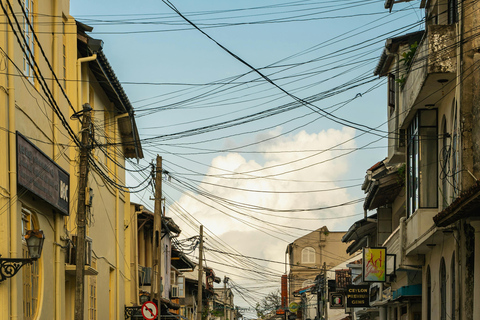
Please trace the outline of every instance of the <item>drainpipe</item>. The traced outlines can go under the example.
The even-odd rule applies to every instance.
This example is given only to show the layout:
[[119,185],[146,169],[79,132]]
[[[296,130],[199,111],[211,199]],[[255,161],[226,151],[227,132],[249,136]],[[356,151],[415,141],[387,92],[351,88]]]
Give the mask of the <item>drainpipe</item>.
[[[62,223],[63,217],[59,214],[54,214],[54,240],[57,245],[55,245],[55,250],[54,254],[55,264],[54,268],[55,272],[54,278],[55,288],[55,320],[62,320],[62,291],[61,274],[63,270],[61,260],[61,250],[60,243],[61,239]],[[52,62],[54,71],[58,70],[58,36],[58,32],[54,32],[53,36],[52,47],[53,58]],[[57,24],[58,0],[53,0],[53,28],[58,31],[59,24]],[[58,119],[55,115],[52,109],[53,131],[53,141],[57,141],[58,133],[57,125]],[[53,83],[52,86],[54,98],[58,100],[58,87],[53,79]],[[54,161],[57,157],[57,148],[54,143],[52,152]]]
[[96,60],[97,56],[98,55],[94,54],[92,56],[80,58],[77,59],[77,82],[78,80],[77,87],[77,109],[81,111],[82,101],[82,89],[83,85],[82,78],[82,63]]
[[[133,232],[134,250],[134,271],[133,280],[135,287],[135,292],[134,303],[135,305],[139,305],[140,301],[139,300],[139,293],[140,295],[138,280],[138,260],[139,262],[138,255],[139,251],[138,240],[138,214],[142,213],[144,208],[141,204],[139,207],[139,211],[135,211],[133,221],[134,219],[131,229],[132,234]],[[146,248],[142,247],[142,251]]]
[[[8,138],[9,156],[10,160],[9,167],[9,185],[10,197],[9,201],[10,207],[10,257],[16,258],[22,256],[22,252],[20,249],[20,226],[19,221],[22,217],[18,214],[17,195],[17,178],[16,163],[17,163],[15,114],[15,84],[14,80],[15,68],[12,62],[8,61],[8,84],[7,88],[8,96],[8,127],[9,133]],[[10,279],[10,319],[15,320],[19,317],[18,313],[21,312],[22,307],[19,293],[22,286],[22,272],[19,272],[16,276]],[[7,32],[8,57],[15,57],[13,36],[13,32]]]
[[[21,234],[19,231],[20,226],[19,221],[22,217],[18,214],[17,195],[16,158],[16,143],[15,106],[15,94],[14,79],[15,69],[13,64],[10,60],[8,63],[8,106],[9,154],[9,186],[10,222],[10,257],[21,257],[21,251],[19,251],[20,238]],[[22,273],[20,271],[16,277],[10,278],[10,319],[15,320],[20,316],[18,314],[21,310],[21,301],[18,290],[21,286]],[[7,32],[8,56],[14,57],[14,37],[13,32]]]
[[406,218],[404,217],[403,216],[400,220],[399,238],[400,244],[400,253],[399,266],[402,266],[404,262],[405,258],[405,251],[404,247],[405,243],[404,239],[406,235],[405,232],[405,224]]

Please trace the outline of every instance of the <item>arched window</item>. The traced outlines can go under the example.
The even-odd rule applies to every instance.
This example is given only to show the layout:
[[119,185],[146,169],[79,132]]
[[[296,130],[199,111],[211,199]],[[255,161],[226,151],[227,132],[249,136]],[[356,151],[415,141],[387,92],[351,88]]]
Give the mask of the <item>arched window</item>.
[[315,281],[310,279],[309,280],[305,280],[302,284],[302,287],[300,288],[305,288],[307,287],[315,284]]
[[451,313],[450,318],[451,320],[455,320],[456,298],[455,295],[457,294],[456,293],[455,286],[456,286],[455,281],[455,253],[454,251],[452,255],[451,268]]
[[431,304],[432,294],[431,289],[432,291],[431,278],[430,268],[428,265],[427,267],[426,281],[427,283],[427,320],[431,320]]
[[442,181],[442,188],[441,192],[442,196],[442,208],[444,209],[448,206],[449,202],[448,197],[448,181],[450,174],[450,154],[451,156],[450,140],[451,138],[447,130],[447,122],[445,116],[443,116],[442,123],[442,137],[441,164],[441,168],[440,177]]
[[440,319],[442,320],[446,320],[446,270],[445,261],[443,257],[442,258],[440,264],[440,315]]
[[307,247],[302,250],[302,263],[315,263],[315,249],[311,247]]
[[458,196],[459,192],[458,184],[459,176],[458,172],[460,167],[459,163],[458,150],[457,150],[459,142],[458,125],[457,104],[455,99],[452,104],[452,113],[453,111],[452,117],[453,121],[452,128],[452,147],[451,145],[452,153],[452,174],[451,172],[452,177],[453,193],[453,198],[456,198]]
[[448,0],[448,5],[447,3],[448,9],[447,7],[448,13],[448,24],[453,24],[457,22],[458,22],[458,0]]
[[[39,306],[39,265],[40,259],[30,264],[25,265],[22,269],[23,271],[23,315],[26,320],[34,319]],[[38,221],[36,217],[32,212],[25,208],[22,208],[22,244],[23,242],[22,250],[24,259],[29,257],[27,245],[25,240],[26,230],[38,230],[39,228]]]

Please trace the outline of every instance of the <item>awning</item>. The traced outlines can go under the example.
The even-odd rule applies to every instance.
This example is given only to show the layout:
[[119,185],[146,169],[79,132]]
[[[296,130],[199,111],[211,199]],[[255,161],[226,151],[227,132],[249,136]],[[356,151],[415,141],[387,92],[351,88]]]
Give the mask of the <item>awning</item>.
[[362,187],[367,195],[363,206],[365,210],[373,210],[382,206],[392,203],[402,189],[404,182],[400,176],[399,171],[404,168],[404,164],[398,164],[394,166],[386,166],[383,161],[381,163],[385,165],[380,166],[378,164],[368,170],[366,179]]
[[376,232],[377,224],[376,219],[378,214],[374,214],[369,217],[359,220],[353,224],[342,238],[341,241],[345,243],[352,241],[355,241],[347,248],[346,252],[350,254],[355,252],[366,245],[367,240],[367,236]]
[[346,243],[356,239],[357,241],[367,235],[368,235],[374,231],[372,229],[376,228],[376,224],[377,214],[370,215],[372,216],[357,221],[353,224],[342,238],[341,241]]
[[480,209],[480,181],[477,181],[474,185],[465,191],[461,193],[459,197],[454,200],[449,206],[442,211],[437,214],[433,219],[437,227],[445,227],[463,218],[466,218],[478,214],[478,210]]
[[421,297],[422,295],[422,286],[421,284],[418,284],[414,285],[404,286],[400,288],[393,292],[392,299],[393,300],[397,300],[402,298],[417,297]]
[[179,270],[188,270],[186,269],[193,271],[195,268],[196,264],[189,259],[184,253],[180,251],[175,248],[172,248],[171,255],[171,262],[172,266]]

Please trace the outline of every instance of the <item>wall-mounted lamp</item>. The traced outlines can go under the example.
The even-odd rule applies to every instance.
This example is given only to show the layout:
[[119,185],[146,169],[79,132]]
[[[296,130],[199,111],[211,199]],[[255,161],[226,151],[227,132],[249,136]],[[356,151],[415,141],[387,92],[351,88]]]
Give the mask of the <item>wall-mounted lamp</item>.
[[27,230],[25,237],[27,244],[29,254],[30,258],[1,258],[0,254],[0,282],[12,277],[26,264],[30,264],[37,260],[41,255],[42,250],[45,237],[42,230]]

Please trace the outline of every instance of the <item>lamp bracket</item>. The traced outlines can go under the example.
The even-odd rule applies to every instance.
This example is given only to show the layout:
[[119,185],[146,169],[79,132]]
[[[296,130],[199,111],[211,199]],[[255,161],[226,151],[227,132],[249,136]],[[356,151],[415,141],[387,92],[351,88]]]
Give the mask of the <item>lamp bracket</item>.
[[1,258],[1,254],[0,256],[0,282],[2,282],[7,279],[13,277],[24,265],[28,264],[32,264],[36,259],[28,258]]

